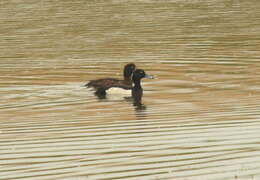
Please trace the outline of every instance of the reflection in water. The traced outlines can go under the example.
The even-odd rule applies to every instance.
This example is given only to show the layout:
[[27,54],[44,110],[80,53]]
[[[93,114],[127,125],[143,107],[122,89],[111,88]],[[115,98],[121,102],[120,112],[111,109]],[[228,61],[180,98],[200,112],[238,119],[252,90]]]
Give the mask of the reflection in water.
[[147,107],[145,106],[147,105],[141,104],[137,105],[134,105],[137,119],[143,119],[147,117],[146,110]]
[[[253,180],[260,179],[260,148],[259,144],[260,118],[260,72],[259,60],[260,54],[260,4],[259,0],[242,1],[206,0],[202,1],[190,0],[159,1],[149,0],[129,1],[130,0],[94,1],[79,0],[75,1],[27,1],[14,0],[1,2],[0,20],[0,33],[0,115],[0,179],[54,180],[75,179],[168,179],[181,180],[208,179],[223,180],[241,179]],[[130,61],[159,78],[151,81],[143,80],[144,97],[138,103],[134,99],[107,97],[95,97],[93,93],[82,86],[86,81],[108,77],[122,78],[122,73],[118,71]]]
[[143,104],[141,100],[141,98],[136,101],[136,98],[130,97],[125,97],[125,100],[133,105],[134,109],[136,113],[136,116],[138,119],[146,117],[145,111],[146,109],[146,105]]
[[146,116],[145,112],[146,108],[146,104],[145,106],[142,102],[142,98],[141,97],[137,98],[131,97],[132,96],[126,97],[120,97],[120,96],[116,98],[116,100],[110,97],[107,97],[107,95],[99,95],[95,94],[100,101],[101,102],[116,102],[118,103],[123,101],[127,102],[133,106],[136,113],[136,117],[139,119],[141,116],[142,118]]

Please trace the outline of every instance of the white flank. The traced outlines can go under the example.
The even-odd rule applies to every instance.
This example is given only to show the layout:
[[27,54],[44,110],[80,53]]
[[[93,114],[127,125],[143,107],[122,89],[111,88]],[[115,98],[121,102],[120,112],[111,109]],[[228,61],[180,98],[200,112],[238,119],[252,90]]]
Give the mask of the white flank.
[[110,88],[107,90],[106,91],[107,94],[114,94],[117,95],[115,94],[121,95],[119,94],[124,95],[131,95],[131,90],[128,90],[120,88],[112,87],[114,88]]

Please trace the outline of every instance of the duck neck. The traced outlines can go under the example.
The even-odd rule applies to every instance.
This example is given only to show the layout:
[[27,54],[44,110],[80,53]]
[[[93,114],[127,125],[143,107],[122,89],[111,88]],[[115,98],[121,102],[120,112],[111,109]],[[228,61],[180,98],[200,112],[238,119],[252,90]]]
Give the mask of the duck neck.
[[141,81],[139,78],[138,80],[134,80],[134,86],[132,90],[132,96],[134,99],[134,105],[138,105],[136,106],[143,104],[141,103],[143,94],[143,90],[141,86],[141,82],[139,81]]
[[134,89],[142,89],[141,84],[141,80],[140,79],[136,79],[134,82]]

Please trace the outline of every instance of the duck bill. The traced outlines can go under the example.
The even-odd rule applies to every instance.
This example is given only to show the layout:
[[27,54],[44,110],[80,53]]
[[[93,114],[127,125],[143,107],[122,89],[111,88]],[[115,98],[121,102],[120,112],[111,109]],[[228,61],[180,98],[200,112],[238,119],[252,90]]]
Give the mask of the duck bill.
[[154,79],[154,77],[150,75],[147,75],[146,73],[145,78],[152,79]]

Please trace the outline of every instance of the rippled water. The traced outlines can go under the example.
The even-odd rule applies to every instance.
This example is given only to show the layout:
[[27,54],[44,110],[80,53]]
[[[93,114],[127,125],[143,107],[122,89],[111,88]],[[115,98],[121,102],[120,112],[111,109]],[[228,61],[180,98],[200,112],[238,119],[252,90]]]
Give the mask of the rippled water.
[[[26,0],[0,1],[0,115],[0,179],[30,179],[34,180],[65,179],[136,179],[221,180],[242,179],[255,180],[260,179],[260,81],[260,10],[260,2],[255,0],[249,1],[201,0],[152,0],[64,1],[59,0],[49,1]],[[105,99],[99,99],[83,86],[88,80],[106,77],[121,77],[123,66],[129,62],[133,62],[148,73],[154,75],[156,79],[143,81],[144,94],[143,101],[145,108],[134,107],[132,101],[119,96],[110,96]]]

